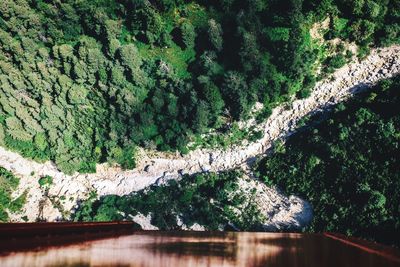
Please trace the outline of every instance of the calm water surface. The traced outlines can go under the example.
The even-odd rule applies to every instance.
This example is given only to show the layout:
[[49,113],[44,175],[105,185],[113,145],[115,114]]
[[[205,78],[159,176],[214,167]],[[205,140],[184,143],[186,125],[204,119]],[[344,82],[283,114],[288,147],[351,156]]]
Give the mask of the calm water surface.
[[68,246],[44,248],[38,248],[34,251],[10,253],[0,256],[0,266],[112,266],[170,266],[174,267],[187,266],[193,267],[198,266],[265,266],[272,267],[277,266],[281,267],[292,266],[298,267],[305,266],[309,267],[334,266],[375,266],[379,267],[390,266],[399,266],[399,264],[375,254],[371,254],[359,249],[321,235],[286,234],[264,233],[213,233],[191,232],[139,232],[131,235],[93,241],[88,241]]

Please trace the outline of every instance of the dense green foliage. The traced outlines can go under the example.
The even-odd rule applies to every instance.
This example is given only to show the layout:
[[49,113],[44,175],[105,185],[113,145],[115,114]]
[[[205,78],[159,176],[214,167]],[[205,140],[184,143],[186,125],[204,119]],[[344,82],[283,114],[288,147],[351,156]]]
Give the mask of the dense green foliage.
[[307,127],[289,139],[286,145],[280,146],[276,153],[261,161],[258,171],[263,180],[269,184],[276,184],[288,194],[298,194],[312,203],[315,216],[309,231],[331,231],[369,238],[382,242],[400,245],[400,113],[400,75],[396,79],[383,81],[370,92],[337,107],[327,120],[318,125],[311,127]]
[[38,181],[39,184],[41,188],[45,187],[49,187],[53,182],[53,178],[51,176],[47,175],[46,176],[40,177]]
[[9,218],[8,212],[18,212],[22,207],[25,202],[26,194],[23,194],[17,198],[13,199],[12,194],[17,188],[19,183],[19,179],[14,176],[13,174],[2,167],[0,167],[0,222],[7,222]]
[[162,229],[179,229],[177,222],[178,216],[186,226],[191,226],[195,223],[205,226],[209,230],[217,230],[230,224],[243,230],[258,229],[260,221],[260,214],[257,205],[248,200],[252,193],[239,190],[238,181],[242,174],[237,170],[223,173],[200,174],[192,176],[184,176],[181,181],[171,180],[165,185],[159,186],[153,186],[145,190],[126,196],[119,196],[111,195],[102,197],[97,201],[94,193],[89,199],[82,203],[78,209],[73,215],[74,220],[85,221],[109,221],[126,219],[131,221],[132,217],[138,213],[152,215],[152,224]]
[[347,39],[354,41],[364,46],[374,40],[381,45],[387,45],[398,41],[400,30],[400,24],[399,20],[400,16],[400,2],[398,1],[385,0],[381,1],[361,0],[350,1],[348,0],[339,0],[336,7],[332,6],[330,9],[330,14],[332,19],[330,31],[327,34],[327,38],[334,38],[338,37],[342,39]]
[[[399,0],[374,1],[370,0],[347,1],[343,0],[311,1],[293,0],[249,1],[234,0],[214,1],[156,0],[104,0],[88,1],[66,0],[1,0],[0,5],[0,144],[18,151],[25,156],[41,161],[51,159],[66,173],[95,171],[95,162],[116,162],[127,168],[133,168],[136,145],[164,150],[179,149],[182,153],[187,151],[187,144],[193,134],[206,132],[210,127],[218,128],[228,122],[245,116],[255,101],[264,102],[268,116],[271,104],[287,99],[288,95],[296,93],[301,97],[306,97],[315,80],[313,70],[320,53],[319,48],[310,37],[309,29],[314,22],[322,20],[329,14],[332,18],[331,28],[326,38],[339,37],[355,41],[365,47],[373,43],[388,44],[399,38]],[[343,65],[343,59],[331,59],[333,66]]]

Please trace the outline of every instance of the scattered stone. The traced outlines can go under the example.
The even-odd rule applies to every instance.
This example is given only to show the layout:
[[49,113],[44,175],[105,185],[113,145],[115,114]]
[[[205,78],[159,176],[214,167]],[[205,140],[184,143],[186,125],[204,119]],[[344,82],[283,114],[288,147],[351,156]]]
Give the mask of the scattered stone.
[[143,231],[144,230],[159,230],[159,228],[151,224],[151,215],[149,214],[146,216],[140,213],[138,213],[138,214],[134,216],[130,216],[132,220],[138,224],[139,224]]

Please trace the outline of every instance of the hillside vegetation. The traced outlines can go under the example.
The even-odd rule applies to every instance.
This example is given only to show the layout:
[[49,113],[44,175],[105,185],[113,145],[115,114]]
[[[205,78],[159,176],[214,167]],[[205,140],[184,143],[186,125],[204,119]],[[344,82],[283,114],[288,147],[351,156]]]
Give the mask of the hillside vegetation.
[[19,212],[22,208],[25,203],[26,197],[26,193],[21,194],[21,195],[15,198],[12,195],[17,188],[19,184],[19,178],[15,177],[13,174],[2,167],[0,167],[0,222],[7,222],[9,219],[9,212],[14,213]]
[[358,43],[362,55],[370,45],[388,45],[399,39],[399,16],[400,4],[398,0],[366,1],[329,0],[325,1],[277,0],[266,1],[260,0],[189,1],[177,0],[104,0],[88,1],[66,0],[2,0],[0,4],[0,144],[38,161],[53,160],[60,170],[70,174],[76,171],[93,172],[97,162],[119,163],[123,168],[133,168],[135,149],[138,145],[151,149],[187,151],[187,144],[196,134],[205,133],[210,127],[226,131],[225,124],[244,117],[256,101],[264,103],[263,117],[267,117],[274,103],[286,100],[289,95],[307,96],[315,81],[315,63],[322,61],[326,66],[339,67],[346,62],[345,55],[352,56],[342,45],[334,56],[328,55],[326,47],[312,40],[309,31],[313,24],[329,17],[331,22],[324,35],[326,39],[339,38]]
[[[181,229],[182,223],[189,227],[198,224],[208,230],[217,230],[231,226],[243,230],[263,229],[261,225],[265,215],[260,212],[260,207],[253,201],[256,197],[256,189],[245,191],[240,185],[242,173],[235,170],[222,173],[199,174],[191,176],[185,175],[181,181],[171,180],[162,186],[155,185],[143,190],[125,196],[109,195],[96,199],[95,195],[82,203],[72,216],[74,221],[99,221],[132,220],[133,216],[139,214],[150,215],[152,224],[162,230]],[[179,225],[177,219],[181,221]]]
[[[319,124],[307,126],[288,140],[286,144],[280,144],[276,146],[275,153],[261,161],[257,170],[258,174],[263,181],[271,185],[276,185],[288,194],[296,194],[310,201],[314,210],[314,219],[308,230],[313,231],[326,231],[343,233],[348,235],[365,237],[384,243],[400,245],[400,125],[400,75],[391,80],[384,80],[371,91],[344,104],[339,104],[332,113]],[[310,118],[309,123],[313,123],[320,118]]]

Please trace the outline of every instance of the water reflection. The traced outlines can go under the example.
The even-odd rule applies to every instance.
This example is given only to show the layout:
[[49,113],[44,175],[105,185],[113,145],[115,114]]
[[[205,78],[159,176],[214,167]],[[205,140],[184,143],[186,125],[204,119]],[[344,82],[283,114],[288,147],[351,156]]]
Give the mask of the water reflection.
[[191,232],[139,232],[132,235],[101,240],[84,242],[79,244],[61,247],[42,249],[36,251],[14,253],[0,257],[0,266],[152,266],[170,266],[175,267],[190,266],[300,266],[397,266],[394,262],[390,262],[384,258],[343,244],[337,241],[318,235],[283,234],[273,233],[223,233],[219,232],[213,233]]

